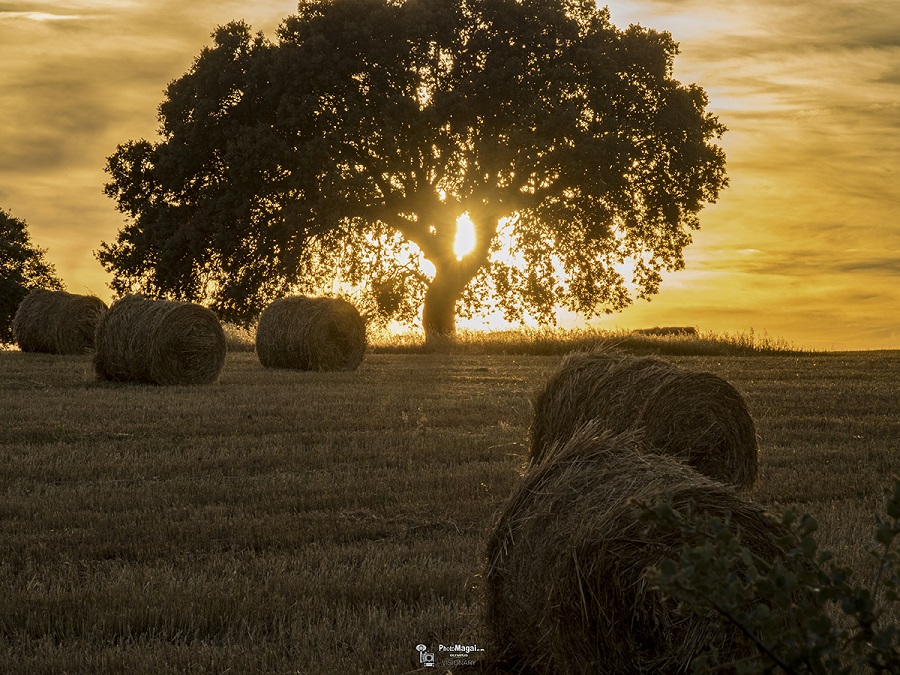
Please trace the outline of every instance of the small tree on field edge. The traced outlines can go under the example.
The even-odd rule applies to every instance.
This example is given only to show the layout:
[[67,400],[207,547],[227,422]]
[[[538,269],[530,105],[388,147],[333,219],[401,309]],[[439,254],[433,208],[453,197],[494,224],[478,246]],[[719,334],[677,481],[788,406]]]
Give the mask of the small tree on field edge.
[[51,290],[63,290],[64,286],[57,276],[54,266],[45,260],[46,251],[34,245],[29,235],[26,222],[14,217],[7,211],[0,209],[0,343],[8,343],[13,341],[12,322],[19,305],[31,288],[45,288]]

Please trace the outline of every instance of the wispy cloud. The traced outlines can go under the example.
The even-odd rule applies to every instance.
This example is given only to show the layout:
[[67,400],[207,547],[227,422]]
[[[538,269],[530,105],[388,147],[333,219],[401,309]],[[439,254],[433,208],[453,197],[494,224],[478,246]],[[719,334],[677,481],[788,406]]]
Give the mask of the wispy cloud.
[[80,15],[60,14],[41,12],[19,11],[0,11],[0,22],[27,21],[41,22],[64,21],[78,20],[84,17]]
[[92,254],[103,240],[112,240],[123,219],[103,193],[105,160],[119,144],[133,138],[152,137],[157,128],[156,110],[168,82],[184,73],[217,25],[242,17],[259,28],[270,30],[280,18],[296,10],[296,0],[227,0],[223,2],[167,0],[148,2],[117,0],[70,0],[55,2],[0,3],[0,205],[27,221],[34,240],[45,249],[69,288],[77,292],[93,292],[108,298],[107,277]]

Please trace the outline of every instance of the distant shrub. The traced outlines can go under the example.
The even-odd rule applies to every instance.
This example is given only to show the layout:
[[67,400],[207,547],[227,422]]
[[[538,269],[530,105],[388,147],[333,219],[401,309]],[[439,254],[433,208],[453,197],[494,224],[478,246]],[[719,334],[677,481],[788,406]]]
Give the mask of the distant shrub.
[[696,327],[688,326],[665,326],[642,329],[637,329],[633,331],[634,334],[639,335],[674,336],[698,336],[699,332]]
[[[815,535],[818,523],[809,515],[798,518],[791,510],[782,515],[780,526],[787,533],[780,541],[792,566],[759,558],[747,544],[744,532],[730,529],[721,518],[690,519],[664,503],[643,502],[641,521],[651,524],[654,536],[681,536],[687,542],[675,556],[667,556],[649,574],[654,586],[678,599],[683,606],[695,612],[711,611],[749,637],[757,647],[757,654],[734,661],[732,655],[713,649],[691,661],[692,673],[709,673],[733,670],[739,673],[815,673],[900,672],[900,630],[897,623],[897,602],[900,597],[900,557],[896,545],[900,529],[900,479],[895,479],[885,507],[886,517],[877,517],[871,554],[878,561],[875,580],[868,585],[855,582],[853,571],[837,564],[829,552],[820,552]],[[769,604],[748,604],[748,598],[767,597]]]

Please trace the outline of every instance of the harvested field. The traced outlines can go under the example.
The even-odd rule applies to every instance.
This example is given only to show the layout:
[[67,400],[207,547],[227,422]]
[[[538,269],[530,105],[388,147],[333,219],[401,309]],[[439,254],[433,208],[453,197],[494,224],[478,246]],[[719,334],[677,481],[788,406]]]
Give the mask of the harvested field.
[[[369,354],[357,370],[346,372],[296,372],[263,368],[252,352],[231,353],[215,385],[199,387],[109,386],[97,381],[89,356],[56,356],[0,351],[0,446],[0,673],[160,674],[246,672],[335,674],[422,672],[416,645],[424,644],[443,661],[438,645],[477,645],[495,651],[480,615],[485,543],[494,515],[518,486],[528,454],[531,394],[559,365],[560,357],[447,354]],[[762,478],[753,498],[774,511],[792,507],[819,519],[821,545],[871,583],[877,571],[866,547],[891,474],[900,473],[900,421],[896,413],[896,384],[900,376],[900,352],[790,356],[684,357],[672,361],[686,370],[712,372],[740,389],[759,430]]]

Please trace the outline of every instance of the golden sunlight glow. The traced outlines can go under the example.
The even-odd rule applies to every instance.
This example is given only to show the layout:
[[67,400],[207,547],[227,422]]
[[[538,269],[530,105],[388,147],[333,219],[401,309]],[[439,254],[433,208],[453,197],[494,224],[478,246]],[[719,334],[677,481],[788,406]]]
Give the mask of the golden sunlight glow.
[[[881,34],[897,24],[897,2],[859,0],[852,5],[872,21],[848,23],[842,11],[817,12],[815,22],[806,18],[822,2],[779,3],[760,13],[751,2],[645,2],[610,2],[610,35],[633,24],[668,32],[681,45],[673,75],[679,82],[702,84],[709,102],[703,108],[731,129],[720,139],[708,139],[726,154],[730,186],[699,214],[702,227],[685,251],[685,270],[665,272],[658,296],[589,323],[611,328],[695,325],[706,331],[741,335],[751,328],[812,350],[900,349],[900,296],[897,292],[900,228],[895,227],[900,188],[895,172],[900,156],[896,47]],[[137,0],[0,1],[0,82],[4,82],[0,114],[0,207],[27,223],[34,245],[44,248],[68,290],[97,295],[111,303],[113,275],[96,260],[95,250],[129,225],[100,187],[110,180],[102,159],[127,139],[156,138],[158,107],[167,81],[180,76],[209,41],[210,28],[230,19],[228,7],[240,4],[242,19],[280,46],[275,29],[298,1],[196,2],[173,23],[168,3]],[[463,161],[474,141],[458,125],[438,116],[433,140],[396,130],[409,144],[397,152],[415,159],[417,187],[438,203],[418,217],[402,208],[399,217],[413,231],[424,229],[436,257],[464,267],[477,256],[464,242],[471,225],[454,226],[453,213],[479,217],[476,248],[492,260],[518,269],[512,280],[519,284],[531,270],[523,250],[544,246],[551,256],[557,242],[532,238],[553,233],[549,222],[519,238],[515,218],[501,220],[495,234],[481,216],[467,182],[485,168]],[[387,239],[353,244],[354,270],[335,265],[322,291],[362,299],[363,290],[345,279],[374,264],[379,274],[415,278],[419,295],[435,277],[436,268],[419,249],[381,222],[374,229]],[[413,110],[436,106],[435,95],[457,76],[457,47],[488,29],[475,23],[451,40],[417,44],[408,73]],[[634,261],[618,263],[617,254],[637,249],[619,227],[603,265],[612,265],[633,289]],[[522,182],[525,202],[556,174],[538,169],[530,179],[520,171],[500,174],[502,191]],[[485,317],[457,318],[458,328],[506,328],[501,309],[486,304]],[[560,309],[561,326],[584,326],[584,317]],[[264,212],[278,219],[279,200],[262,200]],[[842,227],[822,227],[822,223],[856,222],[851,241]],[[70,224],[73,211],[86,216],[76,238]],[[491,66],[480,56],[473,54],[473,67],[486,74]],[[586,113],[581,128],[597,129],[600,121]],[[463,3],[459,20],[475,19],[470,3]],[[271,158],[259,158],[273,167],[273,181],[284,177]],[[550,257],[539,271],[559,270],[558,261]],[[389,189],[405,195],[406,184],[395,180]],[[491,284],[477,291],[494,303]],[[574,85],[569,95],[583,98],[586,90]],[[786,148],[791,148],[790,161],[778,161]],[[385,134],[399,121],[386,120]],[[571,190],[559,198],[582,197]],[[866,59],[854,58],[864,47]]]
[[474,224],[466,212],[457,219],[457,227],[454,245],[454,253],[459,261],[474,249],[476,242],[476,236]]
[[436,274],[436,268],[434,264],[429,260],[423,256],[419,260],[419,264],[424,274],[425,274],[429,281],[433,280]]

